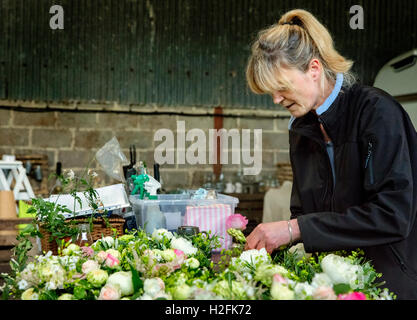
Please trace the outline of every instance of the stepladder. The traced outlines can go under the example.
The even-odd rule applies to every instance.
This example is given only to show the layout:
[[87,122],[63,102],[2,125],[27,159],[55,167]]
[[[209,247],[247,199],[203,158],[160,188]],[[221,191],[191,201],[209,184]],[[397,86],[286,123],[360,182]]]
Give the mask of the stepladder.
[[21,161],[8,161],[0,160],[0,190],[4,190],[13,191],[14,197],[16,201],[21,200],[30,200],[35,197],[34,193],[29,180],[27,176],[25,168],[23,166]]

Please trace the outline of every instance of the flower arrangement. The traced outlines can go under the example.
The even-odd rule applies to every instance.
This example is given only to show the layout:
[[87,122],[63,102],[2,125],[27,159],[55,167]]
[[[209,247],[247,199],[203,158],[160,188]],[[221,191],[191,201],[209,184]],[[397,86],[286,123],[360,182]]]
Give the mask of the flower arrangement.
[[[276,299],[280,300],[297,299],[340,300],[393,299],[396,297],[386,289],[382,290],[375,280],[381,275],[376,273],[370,262],[364,261],[362,251],[323,253],[316,255],[307,255],[301,245],[280,251],[273,257],[263,249],[243,251],[239,248],[233,248],[234,252],[227,264],[214,265],[210,253],[221,245],[217,236],[207,232],[184,237],[161,228],[150,234],[141,229],[122,236],[104,237],[91,245],[81,248],[74,244],[68,243],[59,255],[46,254],[36,257],[34,262],[21,265],[15,276],[4,274],[5,284],[1,289],[3,297],[30,300],[154,300],[161,299],[176,300],[193,299],[197,300],[210,299],[248,299],[252,300],[265,299]],[[222,255],[232,254],[227,249]]]
[[[49,243],[56,242],[59,254],[69,255],[63,251],[70,251],[72,247],[70,243],[75,240],[79,232],[77,225],[80,222],[73,219],[67,219],[60,213],[72,213],[75,217],[75,212],[71,211],[68,207],[57,203],[60,194],[54,202],[39,198],[33,198],[31,207],[29,208],[28,213],[34,214],[34,218],[17,236],[17,244],[13,249],[13,257],[10,262],[12,272],[10,277],[15,277],[22,272],[28,260],[28,252],[34,247],[31,239],[36,237],[45,238]],[[57,182],[61,187],[61,193],[69,193],[74,199],[74,208],[77,201],[82,207],[82,201],[78,194],[81,190],[87,200],[89,206],[92,210],[92,214],[86,219],[90,226],[91,231],[93,228],[93,218],[97,216],[102,218],[107,228],[116,236],[117,231],[109,222],[106,210],[100,210],[101,203],[98,195],[93,186],[98,174],[87,167],[79,177],[71,170],[66,171],[63,175],[51,174],[57,178]],[[66,242],[67,249],[63,249]]]

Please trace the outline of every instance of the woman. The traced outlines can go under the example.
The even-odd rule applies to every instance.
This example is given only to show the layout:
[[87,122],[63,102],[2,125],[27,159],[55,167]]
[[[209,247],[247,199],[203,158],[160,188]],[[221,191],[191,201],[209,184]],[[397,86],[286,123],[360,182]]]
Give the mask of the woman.
[[274,103],[283,105],[291,114],[289,125],[290,158],[293,171],[293,185],[291,197],[291,220],[259,224],[247,238],[246,249],[259,249],[265,247],[268,253],[283,245],[290,245],[297,241],[302,241],[307,252],[315,252],[362,248],[377,270],[383,274],[384,285],[396,294],[398,299],[417,299],[417,228],[416,224],[417,192],[417,134],[406,112],[390,95],[376,88],[356,84],[350,71],[352,64],[334,49],[332,38],[324,26],[311,14],[303,10],[294,10],[284,14],[278,23],[261,32],[253,45],[247,68],[247,79],[250,89],[257,94],[271,94]]

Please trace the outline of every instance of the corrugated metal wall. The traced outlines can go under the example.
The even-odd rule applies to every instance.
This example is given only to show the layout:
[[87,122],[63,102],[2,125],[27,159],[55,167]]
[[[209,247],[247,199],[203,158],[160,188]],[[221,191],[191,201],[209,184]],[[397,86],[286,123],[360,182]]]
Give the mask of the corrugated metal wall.
[[[251,42],[259,30],[277,21],[282,13],[294,8],[303,8],[311,11],[330,29],[339,52],[356,61],[355,70],[364,83],[371,84],[379,68],[390,59],[417,46],[417,0],[392,1],[388,0],[349,1],[325,0],[264,0],[74,0],[0,0],[0,99],[72,102],[70,101],[95,102],[116,101],[122,104],[195,105],[233,107],[273,107],[269,97],[255,96],[247,91],[244,73]],[[63,5],[65,15],[65,30],[51,30],[49,26],[49,8],[55,4]],[[352,30],[349,26],[349,8],[356,4],[362,4],[365,14],[365,30]]]

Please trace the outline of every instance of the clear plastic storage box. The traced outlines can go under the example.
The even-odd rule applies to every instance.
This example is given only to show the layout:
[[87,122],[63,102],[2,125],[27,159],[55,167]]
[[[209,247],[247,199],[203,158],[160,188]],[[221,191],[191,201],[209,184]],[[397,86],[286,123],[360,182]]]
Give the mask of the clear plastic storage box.
[[184,194],[157,194],[157,200],[146,200],[140,199],[139,195],[130,195],[129,198],[132,208],[135,214],[137,226],[144,229],[150,234],[155,228],[164,228],[172,232],[176,232],[178,227],[184,225],[184,219],[186,212],[187,206],[192,206],[196,207],[201,206],[205,206],[218,204],[229,205],[232,213],[232,215],[240,199],[222,194],[217,194],[217,199],[192,199],[193,193],[193,189]]

